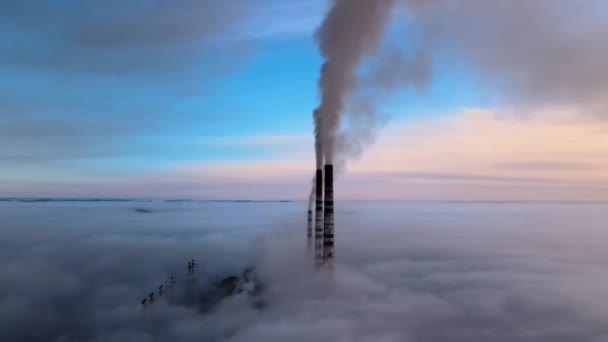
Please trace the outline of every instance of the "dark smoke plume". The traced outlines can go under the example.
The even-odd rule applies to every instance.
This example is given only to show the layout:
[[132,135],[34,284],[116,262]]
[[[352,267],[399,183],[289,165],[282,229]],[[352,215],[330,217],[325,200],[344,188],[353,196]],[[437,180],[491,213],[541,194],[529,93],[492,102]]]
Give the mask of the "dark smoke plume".
[[333,164],[335,156],[338,133],[347,96],[355,89],[357,82],[357,72],[363,58],[373,54],[379,49],[382,35],[391,16],[392,10],[395,4],[395,0],[379,0],[375,1],[361,0],[333,0],[331,7],[316,35],[318,46],[325,61],[322,67],[319,81],[320,97],[320,104],[313,114],[315,126],[315,145],[317,168],[321,168],[322,163]]

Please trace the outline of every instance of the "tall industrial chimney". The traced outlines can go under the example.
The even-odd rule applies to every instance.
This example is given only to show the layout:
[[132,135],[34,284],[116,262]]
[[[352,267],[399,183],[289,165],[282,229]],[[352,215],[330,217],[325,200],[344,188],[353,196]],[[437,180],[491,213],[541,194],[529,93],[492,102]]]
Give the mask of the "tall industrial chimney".
[[307,212],[307,243],[308,251],[312,250],[312,246],[313,226],[313,212],[310,208]]
[[320,169],[316,170],[315,187],[316,196],[315,209],[315,265],[319,268],[323,263],[324,256],[323,249],[324,236],[323,215],[323,171]]
[[324,214],[324,231],[323,238],[324,242],[323,245],[324,253],[323,260],[327,265],[328,269],[333,270],[334,266],[335,251],[334,248],[334,205],[333,198],[334,200],[333,187],[333,165],[327,163],[324,168],[325,175]]

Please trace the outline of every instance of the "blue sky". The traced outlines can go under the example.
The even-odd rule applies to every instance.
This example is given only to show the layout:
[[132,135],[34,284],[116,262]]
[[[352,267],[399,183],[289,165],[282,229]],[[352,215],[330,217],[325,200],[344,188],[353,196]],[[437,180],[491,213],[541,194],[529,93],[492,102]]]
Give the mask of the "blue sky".
[[[237,0],[228,4],[204,1],[185,1],[182,7],[167,1],[150,2],[131,0],[114,4],[98,1],[61,0],[47,3],[8,0],[0,4],[0,143],[0,184],[0,196],[79,196],[92,197],[113,195],[112,191],[100,193],[94,183],[123,184],[129,180],[152,175],[162,178],[173,177],[162,172],[187,165],[209,165],[286,160],[310,161],[312,166],[312,111],[317,104],[317,81],[321,60],[313,37],[326,9],[325,1]],[[449,50],[435,49],[430,52],[433,61],[432,80],[423,90],[406,87],[383,99],[378,109],[390,115],[390,125],[451,116],[465,108],[504,108],[504,97],[493,80],[480,80],[477,66],[452,57]],[[405,51],[419,43],[415,35],[409,36],[396,24],[385,38],[386,42],[399,42]],[[121,191],[115,194],[128,197],[149,196],[134,189],[132,193]],[[181,196],[167,188],[157,195]],[[82,185],[75,191],[74,184]]]

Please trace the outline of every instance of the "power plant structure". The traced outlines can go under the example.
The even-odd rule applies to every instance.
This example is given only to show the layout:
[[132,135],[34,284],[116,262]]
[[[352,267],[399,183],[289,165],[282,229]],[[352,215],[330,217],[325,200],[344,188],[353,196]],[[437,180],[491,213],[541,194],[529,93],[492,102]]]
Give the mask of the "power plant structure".
[[[172,274],[169,279],[164,282],[164,284],[159,285],[158,288],[158,297],[162,297],[167,291],[171,290],[176,283],[175,278]],[[155,292],[151,292],[150,294],[141,301],[142,308],[146,308],[153,304],[155,296]]]
[[[314,225],[314,256],[316,269],[325,268],[331,271],[335,269],[334,222],[334,188],[333,184],[334,176],[334,169],[333,164],[325,164],[323,169],[317,169],[315,176],[315,186],[314,190],[315,200]],[[255,274],[252,268],[244,272],[242,279],[234,276],[224,279],[218,288],[228,296],[234,293],[242,292],[244,287],[248,287],[252,284],[254,290],[249,295],[260,295],[261,287],[256,283]],[[170,294],[177,281],[172,274],[164,283],[158,286],[158,291],[151,292],[141,300],[141,306],[145,308],[149,307],[157,300]],[[185,280],[190,290],[198,289],[194,282],[195,269],[198,264],[193,258],[187,262],[187,270],[188,278]],[[310,206],[307,212],[307,243],[310,250],[312,246],[313,226],[313,212]],[[189,297],[197,297],[197,293],[192,293]],[[205,299],[213,304],[213,300]]]
[[[315,192],[316,196],[315,207],[315,237],[314,241],[315,257],[315,266],[319,268],[326,264],[328,269],[333,270],[335,257],[334,238],[334,202],[333,179],[333,164],[326,164],[323,170],[319,169],[316,170],[315,185]],[[308,215],[309,229],[312,214],[309,209]]]

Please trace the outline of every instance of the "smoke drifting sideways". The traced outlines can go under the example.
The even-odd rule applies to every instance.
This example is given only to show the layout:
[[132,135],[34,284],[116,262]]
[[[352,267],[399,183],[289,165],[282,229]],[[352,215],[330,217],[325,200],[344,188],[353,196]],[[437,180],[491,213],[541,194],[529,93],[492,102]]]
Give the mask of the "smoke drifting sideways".
[[573,108],[585,113],[606,116],[608,108],[608,75],[605,71],[608,58],[608,45],[604,43],[608,32],[606,1],[600,0],[578,0],[558,1],[546,0],[528,1],[524,0],[504,1],[469,0],[404,0],[399,2],[402,15],[400,19],[407,22],[401,34],[412,50],[429,58],[428,64],[449,64],[466,71],[485,89],[498,93],[501,107],[527,108],[532,107],[560,107]]
[[[335,0],[317,34],[319,48],[325,60],[319,82],[321,103],[314,113],[317,162],[317,169],[324,163],[333,163],[342,171],[347,161],[361,156],[365,148],[375,141],[378,130],[386,123],[389,116],[379,105],[389,96],[410,87],[421,92],[429,87],[442,70],[438,65],[450,65],[466,74],[500,106],[520,115],[539,109],[565,109],[588,115],[604,117],[608,111],[608,75],[604,72],[608,53],[608,45],[603,42],[608,34],[606,3],[600,0],[553,1],[549,0],[529,1],[439,0],[349,1]],[[388,25],[391,32],[385,32]]]
[[[157,202],[77,203],[0,203],[1,226],[0,253],[0,340],[5,341],[311,341],[456,341],[489,340],[501,342],[526,341],[607,341],[608,333],[604,320],[608,312],[608,300],[604,294],[608,280],[605,224],[608,217],[606,204],[536,204],[352,202],[344,201],[336,212],[342,226],[350,229],[336,242],[340,251],[334,286],[328,286],[311,265],[301,233],[301,219],[306,203],[167,203]],[[240,296],[232,297],[207,314],[159,301],[143,312],[138,302],[170,273],[175,272],[180,283],[188,258],[200,260],[200,271],[223,277],[255,262],[259,277],[267,286],[263,296],[268,305],[260,311]],[[151,211],[144,214],[135,211],[136,207]]]

